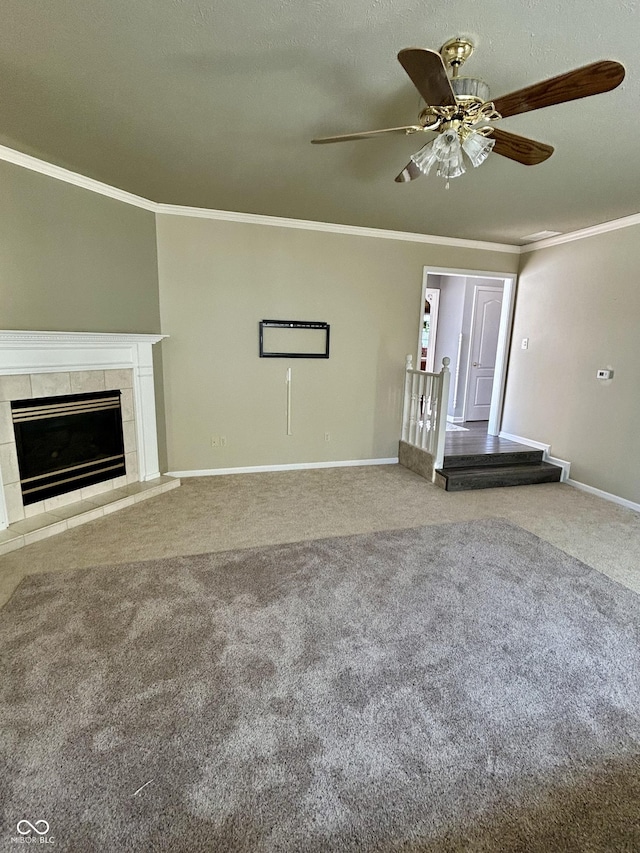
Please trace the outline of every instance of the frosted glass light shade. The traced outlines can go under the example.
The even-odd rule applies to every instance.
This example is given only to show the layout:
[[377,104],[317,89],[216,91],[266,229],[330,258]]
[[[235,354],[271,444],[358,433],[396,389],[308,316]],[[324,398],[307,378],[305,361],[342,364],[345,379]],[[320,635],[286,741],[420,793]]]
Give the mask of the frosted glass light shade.
[[428,143],[417,152],[410,157],[410,159],[420,170],[425,176],[428,175],[437,158],[433,148],[434,141]]
[[437,174],[447,179],[457,177],[465,172],[461,146],[458,134],[455,130],[447,130],[441,134],[434,140],[426,145],[410,158],[424,174],[428,175],[432,167],[437,163]]
[[463,156],[463,149],[474,167],[481,165],[488,157],[495,145],[495,140],[473,130],[465,127],[455,129],[450,127],[409,158],[424,175],[428,175],[432,167],[436,166],[436,174],[447,179],[447,187],[449,179],[460,176],[466,171]]
[[443,132],[435,139],[433,144],[438,161],[437,174],[448,179],[460,176],[465,172],[461,144],[457,131],[451,129]]
[[495,140],[486,137],[474,131],[472,131],[463,137],[462,143],[462,147],[475,168],[480,165],[487,159],[495,144]]

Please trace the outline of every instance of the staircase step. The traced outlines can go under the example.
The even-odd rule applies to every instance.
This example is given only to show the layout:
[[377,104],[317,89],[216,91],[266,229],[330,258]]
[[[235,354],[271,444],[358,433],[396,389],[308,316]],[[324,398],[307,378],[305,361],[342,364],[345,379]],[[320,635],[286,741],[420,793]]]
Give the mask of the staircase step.
[[462,468],[527,464],[535,464],[543,461],[543,451],[532,448],[520,451],[506,451],[500,452],[445,455],[443,462],[443,469]]
[[555,482],[559,482],[562,474],[562,469],[558,466],[545,462],[529,464],[474,466],[463,468],[444,468],[436,471],[436,480],[437,484],[448,491],[458,491]]

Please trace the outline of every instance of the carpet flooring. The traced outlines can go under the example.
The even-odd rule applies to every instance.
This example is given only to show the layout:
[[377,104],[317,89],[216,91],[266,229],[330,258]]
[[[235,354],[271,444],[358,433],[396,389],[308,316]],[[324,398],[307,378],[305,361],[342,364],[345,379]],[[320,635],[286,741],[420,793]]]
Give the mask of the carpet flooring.
[[82,851],[346,851],[584,852],[640,850],[640,600],[637,595],[519,527],[501,519],[439,525],[26,577],[3,611],[0,734],[4,767],[0,770],[1,842],[9,848],[19,820],[47,821],[57,850]]

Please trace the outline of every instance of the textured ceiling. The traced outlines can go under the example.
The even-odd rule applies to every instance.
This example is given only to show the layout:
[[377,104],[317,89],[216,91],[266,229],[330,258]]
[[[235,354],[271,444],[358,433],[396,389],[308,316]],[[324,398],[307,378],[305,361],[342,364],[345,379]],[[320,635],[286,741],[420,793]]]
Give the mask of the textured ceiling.
[[[129,0],[4,0],[0,45],[0,143],[160,202],[469,238],[516,242],[524,235],[547,229],[564,232],[637,212],[640,208],[639,79],[636,70],[640,21],[637,0],[605,0],[590,5],[581,0],[483,0],[451,0],[435,7],[414,0]],[[448,37],[470,34],[477,46],[463,73],[485,78],[494,97],[596,60],[616,59],[628,69],[624,84],[612,92],[506,119],[499,126],[553,145],[557,152],[545,163],[529,168],[493,154],[484,165],[451,182],[449,191],[436,176],[398,186],[393,179],[424,140],[400,135],[317,147],[308,142],[314,136],[414,123],[419,109],[418,95],[396,59],[398,49],[412,45],[438,49]]]

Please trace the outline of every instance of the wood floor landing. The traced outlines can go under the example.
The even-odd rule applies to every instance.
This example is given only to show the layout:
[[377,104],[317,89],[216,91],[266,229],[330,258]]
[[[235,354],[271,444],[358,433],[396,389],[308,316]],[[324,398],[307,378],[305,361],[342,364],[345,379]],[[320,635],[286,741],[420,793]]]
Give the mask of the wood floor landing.
[[447,491],[456,491],[555,482],[561,479],[562,469],[543,461],[543,451],[499,437],[487,435],[487,422],[468,422],[463,425],[468,431],[455,431],[446,433],[443,467],[436,472],[435,482]]
[[478,422],[468,422],[461,424],[467,431],[463,432],[455,431],[446,433],[445,444],[445,456],[451,456],[481,454],[488,454],[508,452],[529,452],[530,447],[496,436],[487,435],[488,422],[483,420]]

